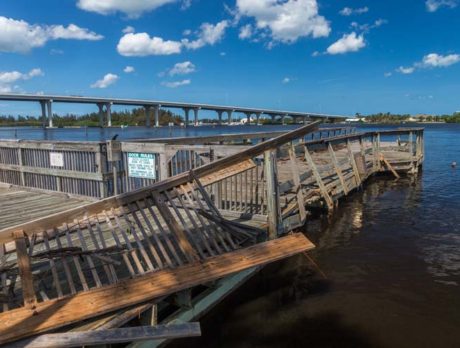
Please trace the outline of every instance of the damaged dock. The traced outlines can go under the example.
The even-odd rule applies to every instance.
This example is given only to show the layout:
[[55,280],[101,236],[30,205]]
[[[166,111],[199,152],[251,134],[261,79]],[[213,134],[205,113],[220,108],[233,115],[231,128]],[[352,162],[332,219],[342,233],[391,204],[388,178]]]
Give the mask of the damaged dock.
[[[288,133],[261,136],[250,135],[240,144],[233,137],[230,144],[223,144],[225,137],[215,137],[162,141],[109,142],[105,144],[42,144],[37,148],[29,143],[5,142],[0,143],[0,180],[13,187],[3,194],[19,194],[28,186],[30,198],[54,191],[73,196],[49,198],[48,205],[57,209],[9,220],[0,231],[0,344],[25,347],[86,345],[131,342],[131,346],[141,346],[149,339],[148,346],[156,346],[168,339],[199,334],[199,328],[180,326],[185,322],[195,320],[264,265],[315,248],[297,229],[306,223],[311,208],[334,210],[341,198],[360,188],[367,179],[378,173],[387,173],[397,178],[401,175],[415,175],[423,162],[423,128],[361,133],[340,129],[321,130],[318,137],[318,122],[314,122]],[[128,158],[131,153],[154,154],[155,175],[145,178],[131,177]],[[141,325],[137,331],[122,326],[140,316]],[[40,152],[39,160],[28,164],[29,151]],[[51,165],[50,159],[61,153],[62,166]],[[25,195],[20,202],[34,206]],[[251,146],[246,139],[255,139]]]

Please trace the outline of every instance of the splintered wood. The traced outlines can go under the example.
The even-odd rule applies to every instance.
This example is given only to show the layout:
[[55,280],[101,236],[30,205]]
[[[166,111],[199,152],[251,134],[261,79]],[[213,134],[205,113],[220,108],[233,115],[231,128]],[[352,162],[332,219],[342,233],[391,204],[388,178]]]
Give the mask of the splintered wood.
[[314,245],[302,234],[295,234],[262,243],[243,249],[209,258],[201,262],[195,262],[174,270],[165,269],[97,289],[81,292],[72,296],[37,303],[34,309],[24,307],[8,311],[0,314],[0,344],[53,329],[115,310],[146,301],[211,281],[242,270],[271,262],[312,249]]

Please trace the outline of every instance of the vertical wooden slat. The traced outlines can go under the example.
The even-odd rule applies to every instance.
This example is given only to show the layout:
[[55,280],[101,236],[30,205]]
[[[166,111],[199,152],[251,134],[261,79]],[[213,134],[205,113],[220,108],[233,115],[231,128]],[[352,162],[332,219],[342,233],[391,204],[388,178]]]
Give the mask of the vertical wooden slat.
[[298,168],[295,150],[295,147],[293,143],[291,143],[289,149],[288,149],[290,161],[290,165],[292,173],[293,182],[295,187],[299,212],[300,217],[301,221],[305,221],[306,219],[305,201],[301,185],[300,173]]
[[333,209],[334,205],[333,201],[328,192],[327,191],[322,179],[312,158],[306,145],[304,145],[304,155],[310,169],[311,169],[319,188],[322,195],[327,205],[330,210]]
[[349,190],[344,179],[343,174],[336,157],[335,153],[331,144],[332,143],[328,143],[328,151],[330,155],[331,160],[334,167],[339,180],[343,191],[345,195],[348,195]]

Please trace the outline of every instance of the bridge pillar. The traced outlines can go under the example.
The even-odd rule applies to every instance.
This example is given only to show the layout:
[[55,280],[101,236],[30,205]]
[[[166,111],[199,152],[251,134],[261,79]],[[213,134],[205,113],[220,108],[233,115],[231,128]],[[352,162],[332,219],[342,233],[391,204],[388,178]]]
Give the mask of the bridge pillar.
[[99,127],[104,127],[104,112],[103,107],[104,109],[104,105],[103,103],[99,103],[97,104],[99,111]]
[[182,109],[184,110],[184,118],[185,118],[184,122],[184,126],[187,127],[188,127],[189,123],[189,113],[190,109],[186,108]]
[[53,127],[53,122],[52,105],[53,100],[49,100],[45,103],[47,103],[48,123],[48,127],[51,128]]
[[222,117],[223,111],[221,110],[217,110],[218,118],[218,125],[222,125]]
[[232,116],[233,110],[227,110],[228,120],[228,124],[229,126],[232,122]]
[[155,105],[154,108],[154,123],[155,127],[159,127],[160,126],[159,119],[159,110],[161,106],[162,105]]
[[194,113],[194,126],[198,126],[198,114],[199,108],[195,108],[193,109]]
[[260,121],[259,123],[260,120],[260,117],[261,113],[259,112],[255,114],[256,116],[256,125],[260,125]]
[[282,124],[283,125],[285,125],[285,120],[286,116],[289,116],[287,115],[282,115],[282,120],[281,118]]
[[112,122],[111,109],[112,102],[108,102],[106,105],[106,112],[107,122],[107,126],[110,127],[112,126]]
[[274,123],[275,123],[275,121],[276,115],[272,114],[270,115],[271,117],[271,122]]
[[40,101],[41,109],[41,115],[42,127],[45,128],[46,128],[47,113],[46,112],[46,101],[42,100]]
[[250,125],[251,117],[252,113],[249,112],[245,113],[245,114],[247,118],[247,120],[246,125]]
[[151,106],[149,105],[145,105],[144,107],[145,123],[147,128],[150,128],[151,126]]

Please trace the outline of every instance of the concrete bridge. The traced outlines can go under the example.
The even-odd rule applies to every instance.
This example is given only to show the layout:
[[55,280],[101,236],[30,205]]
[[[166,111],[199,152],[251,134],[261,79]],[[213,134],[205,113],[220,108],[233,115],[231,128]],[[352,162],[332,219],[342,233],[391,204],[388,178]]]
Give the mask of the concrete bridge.
[[217,112],[218,122],[222,125],[224,116],[226,113],[228,125],[232,122],[232,114],[237,113],[244,114],[247,120],[246,124],[249,125],[254,118],[258,125],[261,116],[267,116],[271,117],[273,121],[278,117],[284,122],[285,117],[292,117],[297,123],[300,119],[304,123],[319,120],[326,122],[335,122],[339,120],[345,120],[347,116],[304,112],[299,112],[269,109],[218,105],[194,103],[171,102],[165,101],[130,99],[107,98],[72,96],[42,95],[22,94],[0,94],[0,100],[7,101],[30,102],[36,102],[40,104],[42,113],[43,127],[53,127],[53,116],[52,107],[54,103],[68,103],[93,104],[97,106],[99,110],[99,121],[101,127],[112,127],[111,110],[112,105],[121,105],[145,108],[146,126],[151,127],[152,111],[155,128],[159,126],[159,112],[160,108],[176,109],[182,109],[184,114],[186,128],[190,123],[190,111],[193,111],[193,125],[197,126],[199,123],[199,110],[205,110]]

